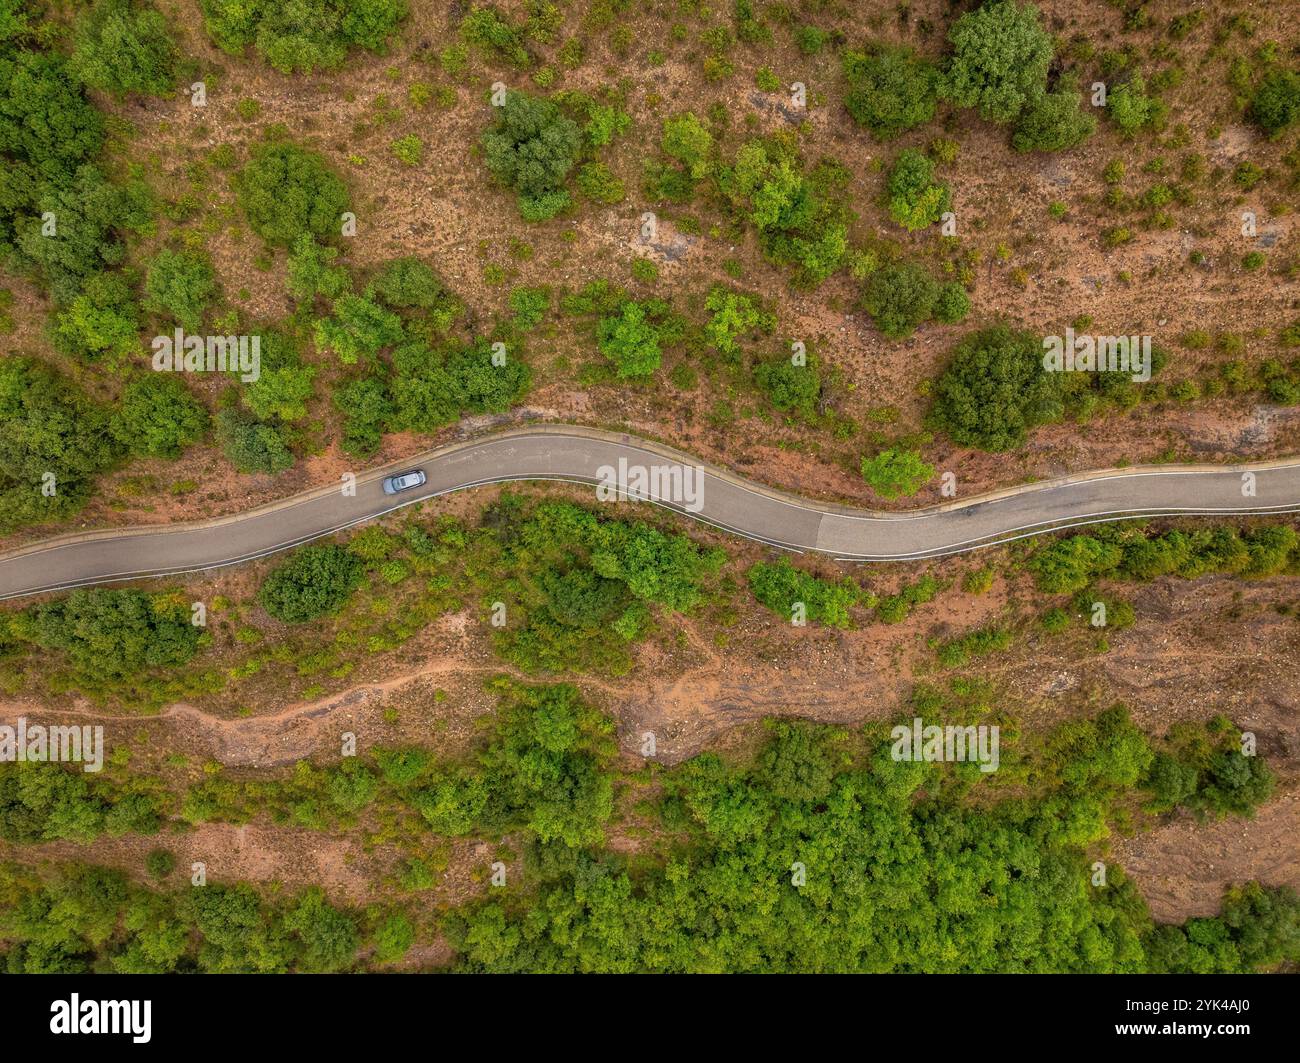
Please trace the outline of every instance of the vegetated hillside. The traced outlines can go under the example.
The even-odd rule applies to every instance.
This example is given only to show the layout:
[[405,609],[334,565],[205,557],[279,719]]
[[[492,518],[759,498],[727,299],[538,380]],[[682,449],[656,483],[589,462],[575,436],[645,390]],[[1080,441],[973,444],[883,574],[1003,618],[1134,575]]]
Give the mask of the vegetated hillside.
[[[67,382],[21,383],[33,396],[5,417],[48,421],[64,409],[87,428],[41,445],[17,441],[7,527],[28,536],[75,511],[90,522],[150,522],[232,511],[428,445],[470,414],[469,430],[515,411],[635,428],[785,487],[881,505],[937,499],[939,471],[955,471],[962,494],[1036,475],[1136,461],[1269,456],[1295,449],[1294,300],[1294,36],[1280,11],[1158,3],[1005,5],[838,6],[615,4],[376,5],[367,23],[330,21],[293,39],[271,20],[240,22],[229,4],[183,4],[159,20],[147,5],[128,5],[142,46],[138,69],[104,73],[101,19],[125,18],[116,0],[102,0],[81,21],[33,20],[6,35],[8,97],[44,100],[36,115],[15,103],[3,150],[12,167],[6,352],[47,360]],[[964,339],[998,373],[1068,325],[1085,334],[1152,335],[1161,367],[1148,385],[1077,374],[1050,380],[1033,409],[992,396],[967,396],[982,433],[959,429],[942,373]],[[264,374],[256,384],[205,374],[145,383],[149,340],[178,326],[223,334],[265,333]],[[67,186],[107,180],[66,255],[30,232]],[[54,154],[20,130],[72,121],[83,133]],[[523,176],[516,163],[533,129],[547,129],[545,162]],[[55,505],[28,497],[49,465],[65,486]],[[1001,321],[1025,332],[1022,345],[992,346],[986,328]],[[1010,70],[978,65],[983,36],[1000,41]],[[488,342],[507,344],[505,373],[488,373]],[[909,475],[881,475],[882,451]],[[1096,82],[1107,86],[1108,107],[1092,106]],[[942,211],[953,211],[956,235],[943,236]]]
[[[1293,220],[1300,126],[1296,39],[1284,12],[1242,3],[831,4],[305,2],[289,23],[267,4],[101,0],[65,11],[30,0],[0,9],[0,532],[9,543],[88,524],[163,522],[233,511],[525,416],[628,427],[785,488],[888,507],[937,500],[940,472],[956,472],[960,496],[1034,476],[1135,461],[1261,457],[1295,451],[1300,393]],[[111,749],[105,773],[0,764],[0,953],[8,970],[304,970],[446,966],[476,970],[1250,970],[1296,962],[1295,861],[1257,858],[1294,832],[1297,535],[1288,521],[1103,528],[946,562],[863,568],[779,557],[641,506],[595,507],[586,491],[528,488],[471,494],[218,576],[60,595],[0,612],[0,686],[10,710],[105,724]],[[887,756],[888,723],[918,716],[1003,729],[1000,771],[904,764]],[[1043,371],[1040,339],[1065,331],[1153,336],[1153,380]],[[152,372],[151,343],[176,332],[260,339],[260,373]],[[1197,886],[1169,854],[1195,844],[1216,852],[1217,875]],[[183,886],[194,859],[222,869],[206,891]]]

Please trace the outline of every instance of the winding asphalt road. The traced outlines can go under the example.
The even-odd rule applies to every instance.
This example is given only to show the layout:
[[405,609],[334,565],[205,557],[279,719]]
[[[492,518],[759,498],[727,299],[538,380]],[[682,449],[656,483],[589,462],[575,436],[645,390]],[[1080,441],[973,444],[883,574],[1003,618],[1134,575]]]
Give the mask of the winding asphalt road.
[[[0,555],[0,600],[58,590],[222,567],[281,551],[428,498],[480,485],[513,480],[552,480],[599,484],[601,466],[699,466],[689,455],[634,437],[572,426],[537,425],[448,446],[360,476],[350,496],[335,484],[230,517],[200,523],[79,533],[43,541]],[[734,533],[793,552],[816,552],[851,561],[909,560],[954,554],[1029,535],[1113,519],[1168,515],[1262,515],[1300,511],[1300,457],[1277,462],[1232,466],[1163,466],[1104,471],[1039,483],[905,513],[872,512],[819,503],[774,491],[719,469],[701,466],[702,506],[692,513],[682,504],[656,498],[651,501]],[[428,480],[421,488],[392,497],[383,493],[382,477],[409,468],[423,468]],[[1243,495],[1243,473],[1255,475],[1255,495]]]

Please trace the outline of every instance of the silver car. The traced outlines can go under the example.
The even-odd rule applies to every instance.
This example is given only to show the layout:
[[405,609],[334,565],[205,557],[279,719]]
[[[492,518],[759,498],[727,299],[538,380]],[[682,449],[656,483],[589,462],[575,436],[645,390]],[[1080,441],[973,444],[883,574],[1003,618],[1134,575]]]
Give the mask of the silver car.
[[383,489],[385,493],[391,495],[423,485],[426,481],[426,476],[423,471],[416,469],[385,478],[383,482]]

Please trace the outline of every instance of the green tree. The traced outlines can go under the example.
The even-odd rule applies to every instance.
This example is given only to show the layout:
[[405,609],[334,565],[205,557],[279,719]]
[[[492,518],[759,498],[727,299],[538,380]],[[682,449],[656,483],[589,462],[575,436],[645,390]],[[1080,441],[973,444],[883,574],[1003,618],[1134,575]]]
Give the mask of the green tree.
[[258,593],[258,600],[272,617],[288,623],[301,623],[324,616],[338,613],[365,579],[365,564],[359,557],[340,546],[331,544],[306,546],[296,551],[268,575]]
[[280,433],[273,424],[260,421],[237,409],[226,409],[217,414],[215,420],[217,440],[231,464],[240,472],[253,473],[277,473],[292,467],[293,456]]
[[176,81],[178,56],[165,19],[152,5],[136,0],[96,0],[91,10],[80,17],[76,23],[74,47],[69,66],[73,75],[90,87],[119,94],[135,92],[159,96],[168,95]]
[[951,207],[951,195],[947,185],[934,182],[933,165],[925,155],[914,149],[906,149],[899,154],[891,171],[887,184],[888,208],[892,218],[910,231],[924,228],[940,220],[941,215]]
[[150,457],[177,458],[184,448],[198,441],[207,430],[209,423],[207,411],[197,402],[182,380],[174,374],[148,373],[131,379],[124,391],[121,405],[110,421],[110,431],[123,447],[138,455]]
[[842,54],[843,71],[848,84],[845,105],[854,120],[868,128],[879,140],[890,140],[912,128],[928,123],[935,114],[940,73],[932,64],[918,57],[911,50],[881,45],[862,52],[847,50]]
[[807,364],[797,365],[789,358],[782,357],[758,364],[754,370],[755,381],[776,408],[783,411],[798,411],[809,416],[815,414],[822,387],[821,375],[815,361],[810,359]]
[[1061,84],[1056,91],[1041,94],[1026,108],[1017,122],[1012,139],[1013,148],[1021,152],[1038,151],[1053,152],[1073,148],[1093,134],[1096,128],[1096,118],[1081,109],[1077,84],[1071,80]]
[[154,314],[171,317],[187,331],[196,332],[201,330],[205,313],[217,294],[217,286],[214,271],[207,255],[195,252],[163,249],[154,259],[146,273],[144,307]]
[[122,274],[115,272],[102,272],[85,279],[79,294],[64,308],[57,312],[53,328],[55,345],[62,351],[92,361],[105,357],[116,363],[138,353],[140,348],[138,307],[129,283]]
[[930,416],[959,445],[1004,452],[1022,445],[1030,428],[1059,418],[1063,414],[1060,374],[1048,372],[1042,364],[1042,346],[1034,335],[997,326],[977,333],[960,342],[935,388],[935,399]]
[[323,241],[340,233],[343,214],[348,210],[348,193],[343,183],[316,153],[288,144],[268,144],[256,149],[251,160],[238,175],[236,186],[240,203],[254,231],[272,246],[292,247],[304,233]]
[[1281,69],[1269,71],[1261,80],[1255,91],[1248,108],[1248,117],[1272,138],[1279,136],[1300,118],[1300,72]]
[[521,214],[529,221],[540,221],[554,216],[569,204],[569,194],[563,185],[577,161],[581,146],[581,134],[577,124],[563,115],[554,103],[512,90],[507,95],[496,124],[483,134],[482,141],[488,167],[495,176],[517,192]]
[[892,500],[902,496],[914,494],[934,476],[935,470],[933,466],[923,461],[918,451],[900,448],[886,448],[871,458],[863,458],[861,464],[862,475],[875,492],[884,498]]
[[1040,23],[1037,7],[1014,0],[995,0],[963,15],[954,22],[949,32],[953,53],[943,81],[943,93],[959,106],[975,108],[986,122],[1013,123],[1043,94],[1054,52],[1051,39]]

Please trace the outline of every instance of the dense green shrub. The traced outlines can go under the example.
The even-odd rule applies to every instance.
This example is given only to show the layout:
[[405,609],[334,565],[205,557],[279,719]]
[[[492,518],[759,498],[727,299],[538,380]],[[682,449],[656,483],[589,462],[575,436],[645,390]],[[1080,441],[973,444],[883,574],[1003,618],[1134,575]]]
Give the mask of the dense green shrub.
[[361,558],[340,546],[329,544],[302,547],[269,573],[258,592],[258,600],[270,615],[279,620],[290,623],[301,623],[324,616],[338,613],[365,579],[365,565]]
[[995,0],[963,15],[954,22],[948,34],[954,51],[943,81],[943,93],[961,107],[976,108],[983,120],[1013,124],[1044,92],[1054,50],[1051,38],[1040,25],[1037,7],[1012,0]]
[[873,457],[861,459],[861,473],[868,484],[881,497],[892,500],[902,496],[915,494],[935,473],[934,467],[923,461],[918,451],[891,447],[881,451]]
[[928,123],[935,113],[940,72],[931,64],[907,49],[881,45],[862,52],[848,50],[842,53],[843,72],[848,83],[845,105],[855,121],[865,126],[880,140],[889,140],[912,128]]
[[110,422],[110,431],[123,447],[139,456],[173,458],[179,457],[184,448],[198,441],[205,433],[209,424],[208,412],[197,402],[179,375],[151,372],[136,377],[127,384],[119,407],[114,413]]
[[151,595],[133,590],[76,590],[66,597],[36,607],[31,611],[28,638],[43,648],[65,654],[77,672],[93,678],[114,679],[132,676],[150,668],[179,666],[188,662],[197,650],[202,630],[191,623],[189,602],[172,595]]
[[104,122],[101,115],[87,99],[60,56],[45,53],[15,49],[0,54],[0,151],[28,164],[44,179],[68,180],[80,164],[97,154],[104,139]]
[[144,307],[152,313],[173,318],[181,327],[190,332],[201,331],[205,312],[217,294],[217,287],[214,270],[206,255],[197,252],[163,249],[154,259],[147,271],[144,288],[145,294]]
[[66,183],[43,185],[36,198],[34,212],[55,215],[58,240],[42,235],[42,225],[30,224],[16,237],[23,263],[30,263],[38,271],[59,303],[68,303],[78,295],[89,278],[123,261],[125,254],[124,231],[143,231],[152,221],[147,188],[138,182],[124,187],[109,183],[95,166],[82,165]]
[[292,247],[304,234],[323,240],[335,238],[341,230],[342,214],[348,210],[348,193],[343,183],[316,153],[288,144],[268,144],[256,149],[250,161],[239,174],[236,183],[240,204],[255,232],[273,246]]
[[53,340],[59,351],[92,361],[105,357],[112,363],[119,363],[140,352],[140,314],[131,286],[125,276],[117,272],[101,272],[82,281],[80,293],[55,315],[53,327]]
[[289,422],[300,420],[307,415],[307,403],[313,395],[313,384],[318,371],[315,366],[303,364],[294,339],[285,333],[275,330],[261,332],[259,371],[258,379],[243,384],[241,403],[259,420]]
[[470,345],[434,350],[420,343],[406,344],[395,350],[392,357],[394,373],[389,390],[393,405],[392,427],[396,430],[431,432],[466,413],[505,412],[527,392],[532,377],[528,367],[519,357],[508,355],[500,365],[489,343],[480,341]]
[[835,583],[821,579],[792,565],[787,557],[773,563],[757,562],[748,572],[748,582],[755,599],[788,622],[794,620],[796,606],[802,606],[803,620],[840,628],[852,627],[851,608],[864,600],[864,592],[855,582],[847,577]]
[[1279,136],[1300,118],[1300,72],[1282,69],[1269,71],[1261,80],[1255,91],[1248,108],[1248,117],[1273,138]]
[[94,6],[76,22],[74,47],[69,66],[71,73],[90,87],[116,93],[137,92],[160,96],[169,94],[176,80],[178,57],[166,20],[152,5],[142,0],[95,0]]
[[776,409],[787,412],[799,412],[807,416],[814,416],[822,388],[821,375],[815,360],[809,359],[806,364],[797,365],[789,358],[783,357],[760,363],[754,369],[755,382]]
[[934,182],[933,165],[925,155],[914,149],[904,149],[896,159],[887,182],[888,209],[891,216],[897,223],[912,231],[924,228],[938,221],[943,213],[951,208],[951,195],[947,185]]
[[384,52],[387,40],[407,14],[406,0],[296,0],[288,5],[268,0],[199,0],[206,31],[220,49],[239,56],[250,43],[264,60],[283,74],[336,68],[342,64],[351,44],[377,52]]
[[122,449],[110,433],[108,413],[42,362],[20,357],[0,358],[0,527],[11,528],[36,521],[59,518],[77,510],[89,495],[94,476],[112,465],[120,456]]
[[796,281],[805,286],[819,285],[840,267],[848,251],[846,208],[841,200],[848,173],[834,163],[823,162],[811,178],[804,175],[791,141],[779,137],[768,140],[751,140],[741,146],[732,165],[719,171],[719,186],[731,205],[756,227],[765,255],[774,262],[797,266]]
[[681,331],[667,304],[660,300],[624,301],[616,313],[600,319],[597,326],[597,340],[600,351],[614,362],[616,374],[620,379],[648,377],[660,367],[663,346],[674,341]]
[[1106,111],[1109,117],[1126,136],[1133,136],[1144,130],[1158,128],[1163,119],[1165,109],[1162,102],[1146,94],[1146,84],[1142,76],[1135,76],[1129,80],[1114,87],[1107,97]]
[[577,161],[581,147],[581,135],[577,125],[563,114],[554,103],[516,91],[508,93],[496,124],[482,135],[482,142],[488,167],[494,175],[517,192],[520,212],[528,221],[540,221],[554,216],[569,204],[569,195],[564,183]]
[[1077,84],[1066,80],[1055,91],[1043,93],[1030,103],[1017,121],[1012,140],[1015,149],[1022,152],[1035,151],[1052,152],[1065,150],[1076,146],[1095,132],[1097,123],[1093,116],[1082,109]]
[[1041,344],[1035,335],[998,326],[973,334],[958,345],[949,364],[935,385],[931,420],[960,445],[992,451],[1006,451],[1021,446],[1030,428],[1058,419],[1063,413],[1060,374],[1049,372],[1043,368]]
[[216,415],[215,422],[217,441],[236,470],[248,473],[278,473],[291,467],[294,459],[281,434],[273,424],[261,421],[237,409],[224,409]]
[[964,318],[970,307],[969,297],[957,282],[937,283],[921,265],[905,261],[882,266],[869,276],[863,292],[862,304],[885,336],[891,339],[905,339],[921,324],[934,318],[944,323],[956,323]]

